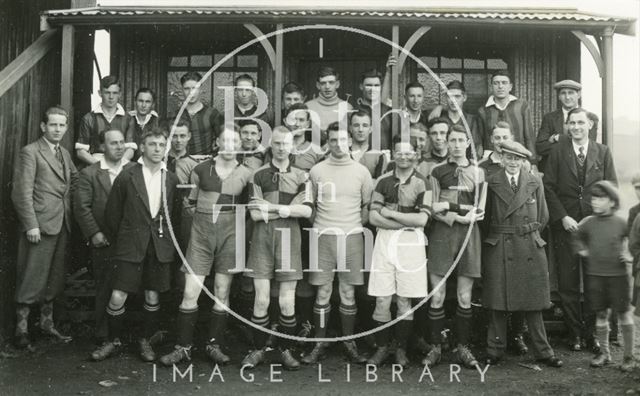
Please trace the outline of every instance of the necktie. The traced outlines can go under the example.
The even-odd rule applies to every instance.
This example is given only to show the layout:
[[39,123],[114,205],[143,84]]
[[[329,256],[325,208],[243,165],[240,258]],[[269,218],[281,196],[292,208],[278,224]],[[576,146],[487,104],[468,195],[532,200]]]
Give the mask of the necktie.
[[584,164],[585,160],[584,147],[580,146],[582,147],[579,147],[579,153],[577,157],[578,158],[578,162],[581,168]]
[[64,167],[64,161],[59,144],[55,149],[55,156],[56,158],[63,167]]
[[511,176],[510,181],[511,188],[515,194],[516,193],[518,192],[518,186],[517,184],[514,176]]

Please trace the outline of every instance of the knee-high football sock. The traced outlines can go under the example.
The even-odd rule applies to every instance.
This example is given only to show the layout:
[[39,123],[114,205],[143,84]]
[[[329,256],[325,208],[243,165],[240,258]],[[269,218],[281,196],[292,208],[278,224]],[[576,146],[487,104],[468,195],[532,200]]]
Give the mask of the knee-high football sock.
[[177,344],[183,347],[189,347],[193,345],[193,338],[195,326],[197,322],[198,314],[198,308],[196,307],[192,309],[187,309],[179,308],[177,319]]
[[355,323],[357,312],[357,306],[354,304],[350,305],[340,304],[339,309],[342,327],[342,336],[352,335],[354,333]]
[[224,339],[224,333],[226,330],[226,326],[228,318],[228,314],[223,311],[218,311],[212,308],[211,312],[211,316],[209,322],[209,339],[208,341],[210,344],[223,345]]
[[[269,334],[259,329],[253,328],[253,335],[254,345],[256,349],[263,349],[265,346]],[[268,328],[270,320],[268,312],[265,316],[259,317],[253,315],[251,319],[252,323],[263,328]]]
[[413,325],[413,320],[400,320],[395,326],[395,337],[399,348],[406,350],[408,341]]
[[158,330],[159,324],[160,303],[152,304],[145,302],[143,306],[144,316],[143,315],[144,323],[144,338],[148,339],[154,335]]
[[429,307],[428,312],[428,316],[430,331],[429,342],[434,345],[439,346],[442,340],[442,332],[444,328],[445,324],[445,312],[444,307],[437,308]]
[[600,325],[596,324],[595,329],[596,337],[600,344],[600,349],[602,353],[606,355],[610,355],[609,342],[609,326],[608,322],[604,325]]
[[[390,342],[391,338],[391,333],[389,328],[382,329],[376,330],[374,337],[375,338],[376,346],[379,348],[388,346]],[[373,322],[375,327],[378,328],[384,325],[389,322],[382,322],[374,320]]]
[[[288,335],[294,335],[296,330],[297,325],[296,320],[295,314],[290,316],[286,316],[281,313],[279,317],[279,329],[283,334]],[[284,350],[290,348],[292,345],[292,341],[287,338],[283,338],[279,340],[281,348]]]
[[624,346],[624,357],[633,357],[634,343],[634,330],[635,328],[634,324],[621,324],[620,326],[622,333]]
[[456,332],[458,344],[463,345],[468,345],[470,336],[472,313],[472,308],[464,308],[458,305],[456,311],[456,316],[455,320]]
[[125,306],[123,305],[118,307],[114,307],[110,303],[107,308],[108,322],[108,330],[109,334],[108,337],[110,341],[120,340],[122,335],[123,321],[124,323]]
[[326,332],[329,321],[331,308],[330,304],[322,305],[315,304],[313,309],[314,315],[315,337],[318,338],[326,338]]

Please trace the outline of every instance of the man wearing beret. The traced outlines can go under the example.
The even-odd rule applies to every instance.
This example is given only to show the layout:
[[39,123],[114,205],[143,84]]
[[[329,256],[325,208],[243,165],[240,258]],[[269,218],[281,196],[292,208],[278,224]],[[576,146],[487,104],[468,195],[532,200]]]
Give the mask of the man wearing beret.
[[558,277],[558,292],[565,322],[571,337],[569,345],[571,350],[582,350],[581,337],[586,337],[586,344],[591,344],[594,350],[600,349],[594,337],[595,316],[589,307],[581,305],[581,285],[584,277],[581,260],[572,252],[572,234],[578,230],[578,222],[592,214],[591,199],[591,189],[596,182],[603,180],[618,182],[611,153],[607,147],[589,139],[588,134],[594,123],[589,117],[589,112],[581,107],[569,111],[567,123],[571,139],[561,139],[550,152],[544,173],[545,192],[549,209],[552,246],[554,250]]
[[495,364],[503,356],[507,343],[507,318],[509,312],[523,312],[527,321],[535,355],[538,360],[551,367],[561,367],[563,363],[555,355],[547,339],[541,311],[550,307],[550,289],[547,260],[544,247],[547,243],[540,237],[540,231],[549,219],[543,184],[539,177],[525,170],[522,165],[531,157],[532,153],[519,143],[507,140],[501,143],[501,158],[504,170],[493,174],[487,178],[488,192],[485,220],[487,231],[484,241],[482,277],[483,281],[483,306],[491,311],[491,319],[487,335],[488,349],[487,364]]
[[[568,113],[573,109],[579,107],[582,87],[580,83],[572,80],[562,80],[553,85],[557,93],[558,97],[562,107],[544,115],[541,124],[537,137],[536,144],[536,148],[537,154],[541,157],[539,169],[543,172],[546,160],[552,148],[560,140],[564,138],[569,139],[568,128],[566,122],[568,118]],[[596,141],[597,136],[597,120],[589,131],[589,140]]]

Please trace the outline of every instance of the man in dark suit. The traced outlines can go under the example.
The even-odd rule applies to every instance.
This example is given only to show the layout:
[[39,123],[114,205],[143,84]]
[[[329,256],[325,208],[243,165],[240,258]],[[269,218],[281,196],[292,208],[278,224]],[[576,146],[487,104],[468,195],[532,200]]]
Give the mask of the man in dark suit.
[[[546,160],[550,153],[552,147],[562,139],[570,139],[566,122],[568,118],[568,114],[571,110],[580,106],[581,91],[582,87],[580,83],[572,80],[563,80],[554,84],[554,88],[557,92],[559,100],[561,104],[561,108],[544,115],[541,124],[537,137],[536,144],[536,149],[537,153],[541,158],[539,169],[544,170]],[[597,117],[589,131],[589,139],[595,142],[597,137]]]
[[170,286],[170,264],[174,259],[175,248],[169,232],[167,217],[170,217],[172,227],[179,229],[181,198],[176,189],[178,182],[177,175],[167,171],[163,160],[167,147],[167,133],[164,129],[156,128],[143,134],[141,142],[142,155],[136,164],[123,170],[115,180],[107,201],[105,215],[105,223],[108,234],[115,243],[113,255],[114,265],[112,291],[107,308],[108,340],[91,354],[93,360],[103,360],[118,350],[121,345],[120,339],[122,332],[125,303],[129,293],[136,293],[144,289],[145,300],[143,317],[144,333],[139,342],[141,358],[145,361],[152,361],[156,358],[149,339],[158,329],[159,293],[167,291]]
[[607,180],[617,182],[612,156],[608,148],[589,139],[588,134],[594,123],[589,117],[589,112],[582,108],[575,108],[569,112],[567,123],[571,139],[562,140],[551,150],[544,174],[545,192],[550,214],[550,220],[558,277],[558,291],[561,301],[565,322],[570,332],[570,349],[579,350],[583,347],[581,337],[585,337],[588,344],[597,349],[598,345],[593,336],[595,317],[588,307],[581,308],[580,300],[581,292],[580,287],[582,274],[580,258],[572,252],[572,233],[577,231],[578,222],[592,213],[591,203],[591,187],[600,180]]
[[45,333],[65,339],[55,328],[53,322],[53,300],[63,292],[65,280],[65,262],[68,244],[68,236],[71,229],[71,192],[77,178],[77,171],[67,150],[59,145],[68,127],[68,114],[62,107],[52,107],[46,110],[40,125],[43,135],[39,140],[24,147],[16,164],[13,180],[12,200],[20,223],[20,234],[18,250],[17,267],[16,299],[17,307],[16,344],[21,347],[29,345],[28,328],[28,319],[31,305],[39,303],[41,316],[40,326]]
[[114,180],[123,169],[134,164],[122,158],[125,153],[125,141],[124,134],[118,130],[110,130],[99,133],[99,140],[104,156],[101,160],[83,169],[80,173],[77,187],[74,194],[73,207],[75,216],[84,237],[90,242],[93,273],[96,285],[95,310],[96,329],[95,334],[97,340],[104,341],[107,335],[106,307],[111,294],[110,282],[112,265],[111,258],[113,253],[110,241],[106,234],[105,219],[105,209],[108,196]]

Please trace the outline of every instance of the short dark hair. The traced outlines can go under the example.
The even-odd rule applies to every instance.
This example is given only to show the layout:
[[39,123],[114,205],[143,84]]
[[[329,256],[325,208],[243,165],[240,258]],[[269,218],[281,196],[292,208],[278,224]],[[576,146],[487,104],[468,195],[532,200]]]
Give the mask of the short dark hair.
[[420,83],[417,81],[411,81],[413,82],[409,82],[405,87],[405,94],[409,89],[414,88],[419,88],[423,90],[424,92],[424,86]]
[[295,103],[286,110],[285,114],[285,118],[291,113],[295,111],[304,111],[307,115],[307,119],[311,119],[310,118],[309,110],[307,105],[303,103]]
[[282,95],[289,93],[293,93],[297,92],[301,94],[302,97],[305,97],[305,93],[303,88],[297,83],[293,81],[289,81],[283,86],[282,91]]
[[340,131],[340,126],[339,122],[335,121],[337,122],[332,122],[327,128],[327,139],[329,136],[330,132],[336,131]]
[[407,141],[403,141],[402,136],[401,134],[395,134],[392,139],[392,143],[391,147],[392,151],[395,150],[395,146],[399,143],[407,142],[412,146],[414,150],[417,150],[417,145],[415,140],[411,139],[410,138],[408,142]]
[[149,88],[145,87],[143,87],[138,89],[134,97],[136,101],[137,99],[139,94],[142,93],[147,93],[151,95],[154,103],[156,100],[156,95],[154,91]]
[[256,84],[255,79],[248,74],[244,73],[246,74],[242,74],[235,78],[234,83],[235,86],[237,86],[240,80],[241,81],[247,81],[251,82],[252,86],[252,87],[256,87]]
[[464,133],[467,138],[468,141],[469,139],[469,137],[466,130],[464,126],[457,124],[453,124],[449,129],[446,136],[448,141],[448,139],[451,133],[455,132],[460,133]]
[[418,130],[427,134],[428,136],[428,131],[427,127],[423,124],[418,122],[419,123],[414,123],[410,124],[410,130]]
[[178,127],[187,127],[187,128],[190,132],[191,128],[191,121],[189,118],[185,117],[180,117],[175,120],[176,125],[176,129]]
[[99,142],[100,144],[104,144],[106,139],[106,134],[109,132],[120,132],[124,139],[124,133],[118,129],[108,129],[101,131],[98,135]]
[[496,129],[500,128],[507,129],[512,133],[513,133],[511,126],[507,121],[498,121],[493,127],[491,130],[492,135],[494,133],[492,132]]
[[569,111],[568,113],[566,122],[568,123],[570,116],[574,114],[585,113],[586,117],[593,121],[593,119],[590,114],[593,114],[590,112],[582,107],[578,107]]
[[202,75],[198,72],[192,71],[184,74],[180,79],[181,86],[182,85],[183,85],[188,81],[194,81],[198,82],[202,80]]
[[169,139],[168,138],[168,134],[165,128],[158,126],[157,126],[149,130],[144,132],[141,138],[141,144],[145,144],[145,143],[148,138],[155,137],[164,137],[165,140]]
[[319,70],[317,74],[317,81],[318,81],[322,78],[329,76],[335,76],[336,80],[340,80],[340,76],[338,72],[333,68],[328,66],[324,66],[319,69]]
[[427,130],[430,130],[434,125],[439,124],[446,124],[447,126],[448,131],[451,130],[451,123],[448,118],[442,117],[437,117],[428,121],[427,126],[426,124]]
[[100,85],[101,89],[107,89],[112,85],[117,85],[121,89],[121,85],[117,76],[113,75],[107,75],[100,80]]
[[503,76],[508,78],[510,83],[513,84],[514,81],[513,80],[512,76],[509,72],[509,71],[505,69],[500,69],[502,70],[498,70],[493,73],[490,80],[492,82],[495,77],[498,76]]
[[371,115],[367,110],[363,109],[358,109],[350,114],[349,117],[349,125],[351,124],[352,120],[355,116],[362,117],[368,117],[371,122],[372,118]]
[[369,69],[362,73],[361,75],[360,82],[363,83],[365,79],[370,78],[378,78],[381,84],[383,83],[384,78],[381,72],[380,73],[377,69],[373,68],[374,69]]
[[48,121],[50,115],[59,115],[63,116],[67,118],[67,123],[69,120],[69,116],[67,111],[60,105],[56,105],[48,108],[43,112],[42,116],[41,121],[46,124]]
[[260,133],[263,132],[259,123],[252,119],[247,119],[245,120],[240,120],[238,123],[239,129],[237,130],[241,130],[244,127],[250,125],[255,125]]
[[464,85],[461,81],[457,80],[453,80],[446,85],[446,87],[448,90],[457,89],[464,93],[466,93],[466,89]]

